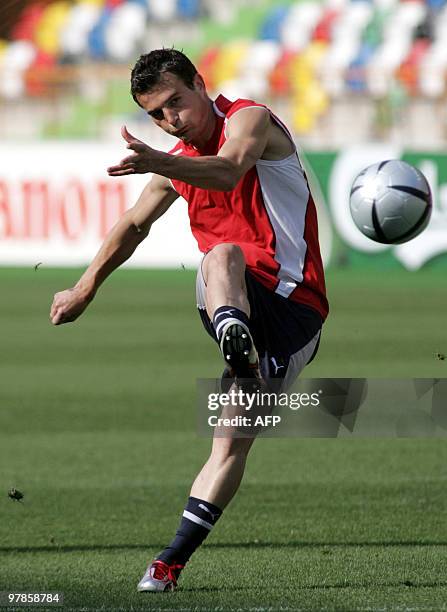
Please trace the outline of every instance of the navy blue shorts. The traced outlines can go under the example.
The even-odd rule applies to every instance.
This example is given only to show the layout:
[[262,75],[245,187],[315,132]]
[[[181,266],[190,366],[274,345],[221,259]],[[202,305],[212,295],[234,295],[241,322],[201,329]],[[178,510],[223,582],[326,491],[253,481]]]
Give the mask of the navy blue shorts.
[[[251,310],[250,317],[250,329],[260,360],[260,366],[263,377],[270,379],[280,378],[284,381],[281,385],[282,390],[289,388],[306,365],[311,362],[317,353],[323,320],[320,314],[312,308],[300,303],[295,302],[269,290],[253,276],[247,269],[245,275],[248,298]],[[206,287],[200,265],[197,275],[196,291],[197,297],[197,305],[203,325],[212,338],[217,342],[213,326],[206,311],[205,302],[205,293]]]

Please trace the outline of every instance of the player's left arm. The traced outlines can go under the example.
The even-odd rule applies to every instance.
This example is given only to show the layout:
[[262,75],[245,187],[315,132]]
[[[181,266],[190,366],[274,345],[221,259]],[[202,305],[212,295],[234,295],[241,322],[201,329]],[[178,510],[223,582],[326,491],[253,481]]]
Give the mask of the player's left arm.
[[133,150],[133,154],[122,160],[119,165],[108,168],[109,175],[114,176],[151,172],[173,179],[177,179],[195,186],[210,190],[229,191],[233,189],[241,178],[256,162],[262,155],[267,145],[270,133],[271,124],[269,111],[263,107],[252,107],[246,109],[242,109],[229,119],[227,126],[227,139],[219,151],[217,155],[195,157],[177,156],[156,150],[134,137],[123,127],[122,135],[128,142],[128,148]]

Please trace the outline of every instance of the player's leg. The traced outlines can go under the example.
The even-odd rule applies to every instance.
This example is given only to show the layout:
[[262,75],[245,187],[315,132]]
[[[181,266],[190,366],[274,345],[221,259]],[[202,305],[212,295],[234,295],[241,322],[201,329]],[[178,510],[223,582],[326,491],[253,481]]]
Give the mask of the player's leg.
[[236,244],[224,243],[215,246],[211,251],[207,253],[202,262],[201,269],[206,289],[205,298],[207,312],[211,322],[217,309],[223,306],[235,307],[241,311],[248,317],[250,316],[250,306],[248,300],[245,279],[246,264],[242,250]]
[[258,362],[258,357],[250,329],[250,304],[248,299],[245,278],[246,265],[243,253],[239,246],[229,243],[223,243],[215,246],[203,259],[200,272],[203,288],[203,297],[208,317],[212,323],[214,332],[224,358],[235,376],[240,379],[245,378],[259,377]]
[[176,534],[172,541],[158,556],[145,573],[138,586],[138,591],[159,591],[174,590],[179,574],[195,551],[203,542],[209,534],[238,489],[244,472],[247,456],[255,438],[230,437],[214,437],[211,454],[194,482]]
[[[244,472],[247,456],[255,437],[233,436],[231,430],[226,432],[216,431],[210,456],[195,480],[178,529],[172,542],[160,554],[144,575],[138,586],[139,591],[151,591],[172,590],[176,585],[178,575],[193,553],[206,537],[239,487]],[[198,274],[197,299],[199,310],[206,329],[219,344],[230,366],[238,369],[237,375],[254,375],[244,365],[253,366],[253,372],[258,369],[257,355],[249,329],[249,318],[250,308],[245,285],[245,261],[241,250],[236,245],[226,244],[215,247],[205,258]],[[236,413],[240,407],[234,406]]]
[[[311,361],[317,350],[322,322],[321,316],[314,310],[304,305],[295,303],[267,289],[248,272],[244,275],[251,312],[251,326],[260,354],[260,364],[264,377],[272,389],[283,391],[291,385],[305,366]],[[205,539],[239,487],[245,468],[247,456],[254,439],[215,436],[211,454],[195,481],[175,539],[159,557],[164,564],[160,571],[164,579],[157,583],[174,585],[175,581],[169,573],[181,568],[192,553]],[[212,306],[208,315],[204,279],[199,270],[197,288],[197,302],[203,323],[212,337],[216,339],[216,324],[211,323]],[[208,270],[208,282],[215,270],[210,266]],[[149,576],[147,583],[152,589],[153,579]],[[229,299],[230,295],[226,294],[222,299]]]
[[[264,373],[272,387],[279,390],[291,385],[304,367],[313,357],[318,346],[322,321],[318,313],[305,306],[293,303],[267,289],[247,272],[244,282],[251,310],[256,312],[256,326],[251,322],[253,335],[262,350],[261,355]],[[184,565],[193,553],[209,534],[214,525],[239,488],[244,472],[249,451],[254,441],[256,430],[250,429],[247,437],[239,437],[237,428],[222,427],[215,430],[211,454],[193,484],[188,502],[176,537],[171,544],[159,557],[168,564],[180,561]],[[218,301],[210,308],[214,296],[207,300],[208,286],[205,293],[203,289],[205,277],[198,279],[198,305],[207,330],[219,339],[215,321],[211,326],[211,316],[215,315],[214,307],[219,310]],[[225,417],[243,413],[244,407],[237,404],[224,409],[221,416]],[[207,268],[208,280],[217,272],[210,264]],[[228,300],[233,289],[229,283],[227,294],[220,300]],[[207,307],[204,314],[204,302]],[[217,327],[222,324],[218,320]]]
[[211,502],[222,510],[227,506],[237,491],[242,480],[249,451],[254,441],[254,436],[248,437],[233,437],[229,431],[223,434],[219,432],[214,436],[211,454],[194,481],[191,491],[191,496]]

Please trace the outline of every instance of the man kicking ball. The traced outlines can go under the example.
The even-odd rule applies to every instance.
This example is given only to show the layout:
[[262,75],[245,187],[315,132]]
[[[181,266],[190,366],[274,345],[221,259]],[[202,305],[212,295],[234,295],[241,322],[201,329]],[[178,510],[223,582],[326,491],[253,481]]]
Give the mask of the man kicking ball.
[[[51,322],[56,325],[74,321],[85,309],[106,277],[129,257],[148,234],[151,226],[180,195],[187,201],[192,231],[204,256],[197,274],[197,304],[203,324],[220,348],[226,365],[223,377],[226,384],[238,386],[251,379],[255,385],[276,379],[282,390],[288,388],[317,351],[323,322],[328,311],[323,270],[319,247],[316,209],[291,136],[284,124],[267,107],[250,100],[231,101],[220,95],[213,102],[208,96],[204,81],[188,58],[176,49],[161,49],[141,56],[131,72],[131,91],[134,99],[162,130],[180,139],[169,154],[156,150],[136,138],[123,127],[122,135],[131,153],[118,164],[107,169],[110,177],[152,172],[153,176],[133,208],[124,214],[106,238],[97,255],[74,287],[56,294],[51,309]],[[193,553],[203,542],[238,489],[254,437],[220,436],[215,434],[210,455],[194,482],[175,537],[150,565],[138,585],[138,591],[169,591],[176,587],[179,574]]]

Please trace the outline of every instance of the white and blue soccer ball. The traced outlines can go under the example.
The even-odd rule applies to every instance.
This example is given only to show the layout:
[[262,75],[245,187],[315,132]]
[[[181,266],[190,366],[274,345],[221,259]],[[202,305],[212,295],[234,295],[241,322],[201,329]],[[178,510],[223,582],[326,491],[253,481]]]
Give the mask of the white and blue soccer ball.
[[417,169],[411,165],[401,160],[387,160],[369,166],[358,174],[353,183],[350,194],[350,208],[353,220],[360,231],[366,236],[374,241],[386,244],[398,244],[406,242],[420,234],[428,224],[431,216],[432,208],[432,199],[430,187],[424,175]]

